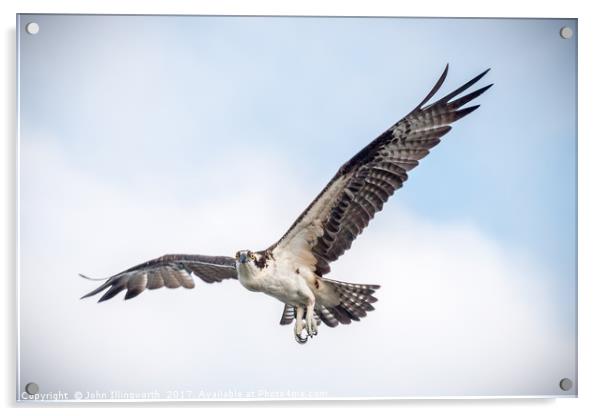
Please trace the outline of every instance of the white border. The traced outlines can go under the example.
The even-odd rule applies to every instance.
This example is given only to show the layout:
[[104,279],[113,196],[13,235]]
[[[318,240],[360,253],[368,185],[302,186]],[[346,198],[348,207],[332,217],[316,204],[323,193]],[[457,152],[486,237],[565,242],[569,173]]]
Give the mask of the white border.
[[[16,198],[15,202],[16,228],[16,246],[15,248],[16,280],[15,286],[16,304],[15,308],[16,320],[16,393],[18,394],[21,383],[20,358],[21,344],[20,311],[20,307],[21,267],[21,256],[20,219],[20,201],[21,197],[20,190],[20,154],[21,132],[21,109],[19,96],[20,86],[20,64],[21,58],[19,46],[21,33],[20,29],[20,15],[16,15],[16,63],[15,67],[16,75],[16,98],[15,102],[16,110],[16,145],[15,160],[16,168],[15,172],[16,178]],[[18,396],[16,400],[20,401]]]
[[[169,399],[165,398],[155,399],[150,398],[142,399],[97,399],[89,400],[67,399],[56,400],[40,399],[29,400],[23,397],[24,393],[18,390],[22,384],[20,366],[20,343],[21,339],[20,316],[21,263],[20,228],[20,153],[21,141],[20,98],[19,94],[21,81],[20,76],[20,44],[22,33],[21,27],[22,17],[30,14],[23,13],[16,16],[16,32],[17,44],[16,63],[17,95],[16,103],[17,109],[16,178],[16,228],[16,294],[17,300],[16,305],[17,325],[17,367],[16,382],[17,386],[16,397],[17,402],[53,403],[57,402],[66,403],[109,403],[114,402],[129,403],[178,402],[237,402],[304,401],[385,400],[404,400],[477,399],[541,399],[574,398],[578,397],[578,378],[574,381],[576,394],[540,395],[509,395],[475,396],[466,395],[456,396],[439,396],[433,395],[411,396],[402,395],[396,396],[337,396],[315,397],[285,398],[263,398],[259,397],[241,398],[219,398]],[[125,16],[116,14],[102,14],[106,16]],[[166,16],[164,15],[145,15],[149,16]],[[145,16],[138,14],[132,16]],[[576,34],[579,28],[575,28]],[[577,363],[579,358],[575,357]],[[38,16],[41,14],[32,14]]]

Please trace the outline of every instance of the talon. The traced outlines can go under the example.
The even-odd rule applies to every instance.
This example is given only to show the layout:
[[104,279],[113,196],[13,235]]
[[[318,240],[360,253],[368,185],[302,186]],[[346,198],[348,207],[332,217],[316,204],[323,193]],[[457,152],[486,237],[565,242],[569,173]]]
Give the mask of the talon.
[[312,319],[311,321],[305,321],[304,324],[304,328],[305,328],[307,332],[309,337],[313,337],[312,338],[318,334],[317,325],[316,321]]
[[300,334],[295,333],[295,339],[297,343],[301,344],[305,344],[307,342],[308,338],[308,337],[303,338]]

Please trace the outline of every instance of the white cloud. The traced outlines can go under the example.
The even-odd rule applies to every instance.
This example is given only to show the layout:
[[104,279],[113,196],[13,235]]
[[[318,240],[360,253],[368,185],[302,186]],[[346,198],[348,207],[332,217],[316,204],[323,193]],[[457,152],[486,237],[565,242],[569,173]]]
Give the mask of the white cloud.
[[102,277],[166,252],[229,254],[240,248],[261,249],[276,240],[319,190],[309,188],[273,156],[245,153],[245,157],[202,167],[203,172],[219,172],[184,196],[165,197],[171,174],[154,188],[130,189],[104,183],[101,172],[95,175],[75,169],[49,139],[31,137],[22,141],[21,270],[21,382],[36,381],[44,391],[109,390],[136,391],[166,390],[243,391],[324,391],[334,396],[561,394],[557,386],[561,377],[575,377],[574,338],[558,324],[544,272],[525,255],[502,246],[469,223],[435,224],[396,205],[379,214],[348,254],[333,266],[332,279],[382,284],[375,310],[362,322],[333,329],[322,327],[320,335],[303,347],[294,343],[291,328],[277,326],[282,307],[275,300],[244,290],[236,281],[208,286],[199,281],[195,290],[153,291],[125,303],[117,299],[99,305],[77,299],[94,285],[75,276],[80,272]]

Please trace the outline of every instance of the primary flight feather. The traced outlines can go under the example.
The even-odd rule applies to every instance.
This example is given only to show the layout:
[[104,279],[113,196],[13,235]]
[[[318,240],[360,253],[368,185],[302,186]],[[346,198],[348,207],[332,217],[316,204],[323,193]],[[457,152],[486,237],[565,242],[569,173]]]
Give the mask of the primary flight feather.
[[408,172],[418,164],[451,128],[452,123],[476,110],[479,105],[464,107],[492,86],[488,85],[465,95],[460,95],[481,79],[489,70],[485,71],[457,89],[430,105],[426,105],[444,83],[448,70],[448,65],[438,81],[421,103],[408,114],[371,142],[341,167],[328,184],[303,212],[279,241],[263,251],[240,250],[235,257],[173,254],[160,257],[133,267],[106,279],[103,284],[82,298],[89,297],[105,291],[98,302],[107,300],[125,290],[125,299],[134,298],[146,289],[186,287],[195,287],[193,275],[210,284],[227,279],[237,279],[248,290],[262,292],[278,299],[285,304],[280,323],[284,325],[294,322],[294,335],[296,342],[305,343],[309,337],[317,336],[317,325],[322,322],[331,327],[359,320],[375,307],[371,305],[378,300],[373,295],[380,285],[347,283],[324,278],[330,271],[330,263],[335,261],[346,251],[388,199],[408,179]]

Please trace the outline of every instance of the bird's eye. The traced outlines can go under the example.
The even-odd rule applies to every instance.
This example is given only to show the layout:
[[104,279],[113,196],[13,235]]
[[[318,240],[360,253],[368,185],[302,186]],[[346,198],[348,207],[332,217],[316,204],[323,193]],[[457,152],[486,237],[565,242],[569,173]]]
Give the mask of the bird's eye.
[[254,261],[256,258],[255,254],[252,253],[249,255],[250,259]]

